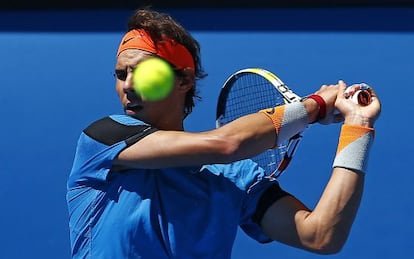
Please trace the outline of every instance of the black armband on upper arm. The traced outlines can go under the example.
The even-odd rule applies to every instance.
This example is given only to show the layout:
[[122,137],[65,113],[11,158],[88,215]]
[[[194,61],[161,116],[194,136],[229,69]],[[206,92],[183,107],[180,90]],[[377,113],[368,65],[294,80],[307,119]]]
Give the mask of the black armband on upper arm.
[[280,185],[279,184],[275,184],[271,186],[264,192],[259,200],[258,205],[257,205],[255,214],[252,216],[252,220],[256,223],[260,225],[260,223],[265,213],[270,206],[281,198],[290,195],[289,193],[281,189]]
[[146,136],[158,130],[158,129],[152,127],[147,125],[125,125],[118,122],[114,120],[109,117],[106,117],[93,123],[84,130],[85,134],[99,142],[109,146],[124,140],[127,144],[129,146],[135,143]]

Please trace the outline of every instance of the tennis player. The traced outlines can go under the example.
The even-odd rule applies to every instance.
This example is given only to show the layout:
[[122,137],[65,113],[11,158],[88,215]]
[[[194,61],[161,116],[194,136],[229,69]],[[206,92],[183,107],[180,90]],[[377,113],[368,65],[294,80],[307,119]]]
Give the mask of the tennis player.
[[[205,76],[201,65],[199,43],[169,15],[147,9],[140,9],[133,14],[128,23],[128,31],[121,40],[117,54],[116,71],[116,89],[125,111],[123,115],[112,115],[95,121],[81,132],[72,169],[69,177],[67,196],[72,258],[230,258],[238,226],[252,238],[262,243],[276,241],[320,254],[337,253],[343,247],[360,204],[368,155],[374,134],[373,125],[380,112],[380,103],[375,95],[370,105],[361,107],[342,97],[346,87],[344,82],[332,85],[324,85],[315,93],[319,98],[309,98],[297,104],[285,106],[272,114],[261,112],[243,117],[218,129],[199,133],[184,132],[183,121],[191,112],[198,97],[195,82]],[[315,208],[311,210],[291,194],[281,188],[276,180],[264,176],[263,170],[248,158],[274,146],[278,139],[291,137],[311,123],[332,121],[334,107],[341,112],[344,123],[339,138],[338,151],[334,161],[332,174],[323,194]],[[164,58],[176,68],[176,78],[173,91],[168,98],[155,102],[144,102],[132,89],[132,70],[138,63],[153,56]],[[312,169],[307,166],[302,169],[308,171]],[[278,126],[271,121],[279,121]]]

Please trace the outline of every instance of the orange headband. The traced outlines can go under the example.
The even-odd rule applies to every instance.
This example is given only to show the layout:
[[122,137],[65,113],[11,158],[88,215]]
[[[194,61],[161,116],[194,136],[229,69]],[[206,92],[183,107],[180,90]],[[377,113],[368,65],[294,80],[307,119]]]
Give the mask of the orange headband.
[[147,51],[152,53],[166,60],[172,64],[179,69],[188,68],[195,69],[194,61],[192,56],[188,50],[182,45],[178,43],[174,40],[167,37],[163,37],[163,40],[156,45],[154,43],[151,37],[145,30],[141,29],[136,29],[130,31],[123,37],[118,50],[117,56],[123,51],[127,49],[138,49]]

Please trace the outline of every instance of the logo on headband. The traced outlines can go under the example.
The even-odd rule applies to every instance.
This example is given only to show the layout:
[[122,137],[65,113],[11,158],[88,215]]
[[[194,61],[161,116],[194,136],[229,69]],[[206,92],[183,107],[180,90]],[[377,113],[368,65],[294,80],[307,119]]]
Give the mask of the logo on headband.
[[123,40],[122,45],[126,44],[126,43],[135,38],[136,37],[131,37],[133,38],[130,38]]

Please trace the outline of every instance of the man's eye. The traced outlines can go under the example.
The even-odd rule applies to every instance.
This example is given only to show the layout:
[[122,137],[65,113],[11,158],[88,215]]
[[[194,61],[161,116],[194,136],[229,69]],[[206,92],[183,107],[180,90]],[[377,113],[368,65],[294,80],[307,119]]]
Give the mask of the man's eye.
[[127,76],[127,71],[125,70],[115,70],[114,76],[115,76],[118,80],[125,81]]

